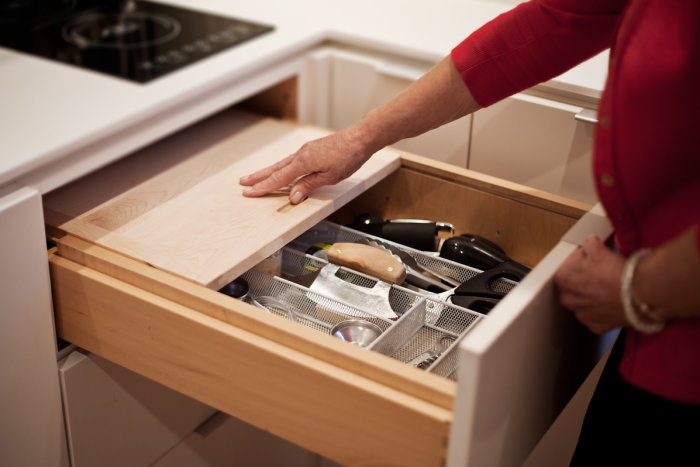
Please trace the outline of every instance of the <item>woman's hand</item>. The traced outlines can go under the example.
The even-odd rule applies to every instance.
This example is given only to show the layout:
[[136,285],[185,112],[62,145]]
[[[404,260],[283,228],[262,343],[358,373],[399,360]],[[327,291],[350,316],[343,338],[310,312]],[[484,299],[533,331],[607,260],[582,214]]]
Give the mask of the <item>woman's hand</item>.
[[481,108],[472,96],[452,61],[449,55],[398,96],[382,106],[367,113],[361,121],[338,133],[307,143],[294,154],[269,167],[239,179],[242,185],[250,187],[243,191],[244,196],[251,197],[261,196],[286,186],[298,178],[290,192],[290,201],[294,204],[301,202],[315,189],[324,185],[335,184],[348,177],[362,166],[375,151],[404,139],[417,136],[475,111]]
[[356,127],[351,127],[343,131],[306,143],[295,153],[271,166],[240,179],[241,185],[250,186],[243,191],[243,195],[249,197],[257,197],[285,187],[296,180],[290,192],[290,201],[294,204],[301,203],[314,189],[327,185],[333,185],[350,176],[362,166],[370,157],[374,151],[370,149],[367,144],[362,144]]
[[589,328],[593,333],[602,334],[614,328],[630,325],[625,317],[621,300],[621,277],[625,259],[608,249],[597,236],[589,236],[584,242],[583,247],[572,254],[560,268],[555,275],[554,280],[560,292],[560,301],[564,307],[574,312],[578,320]]

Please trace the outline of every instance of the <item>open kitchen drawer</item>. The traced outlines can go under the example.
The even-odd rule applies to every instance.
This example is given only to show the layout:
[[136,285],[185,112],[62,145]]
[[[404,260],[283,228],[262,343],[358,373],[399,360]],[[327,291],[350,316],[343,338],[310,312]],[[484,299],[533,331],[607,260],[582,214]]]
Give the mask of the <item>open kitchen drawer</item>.
[[[47,233],[59,245],[50,262],[58,336],[105,358],[200,401],[347,466],[521,465],[594,364],[594,341],[569,315],[557,307],[551,275],[586,233],[610,234],[600,215],[586,214],[588,206],[420,157],[383,150],[348,181],[319,190],[300,206],[290,206],[285,191],[260,199],[243,199],[237,178],[296,150],[306,140],[321,136],[324,131],[228,110],[44,197]],[[458,383],[407,366],[395,360],[350,345],[216,292],[219,288],[327,216],[340,222],[367,210],[388,218],[430,218],[454,223],[458,231],[478,234],[498,242],[513,259],[537,268],[461,341]],[[559,241],[584,214],[565,242]]]

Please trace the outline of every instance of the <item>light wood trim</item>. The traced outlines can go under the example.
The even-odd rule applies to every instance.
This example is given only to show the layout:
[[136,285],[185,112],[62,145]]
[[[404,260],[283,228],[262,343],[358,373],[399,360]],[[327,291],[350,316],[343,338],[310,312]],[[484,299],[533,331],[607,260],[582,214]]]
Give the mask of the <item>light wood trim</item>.
[[448,410],[452,408],[456,386],[454,382],[415,369],[382,355],[346,345],[332,337],[323,335],[313,330],[272,315],[261,313],[249,305],[101,247],[70,236],[65,236],[57,241],[59,256],[159,296],[285,346],[400,391]]
[[402,167],[422,173],[431,175],[449,181],[457,182],[462,185],[478,189],[486,193],[492,194],[574,218],[578,219],[594,207],[591,205],[508,181],[495,177],[424,157],[398,150],[394,150],[400,153],[402,160]]
[[369,212],[385,219],[410,218],[429,219],[453,223],[457,234],[466,233],[478,234],[495,242],[512,258],[532,268],[559,242],[562,237],[586,211],[574,201],[558,202],[556,195],[540,196],[541,192],[494,179],[494,184],[489,181],[490,177],[461,169],[445,164],[451,171],[440,167],[438,162],[414,156],[408,156],[404,153],[402,157],[402,167],[368,190],[333,215],[331,219],[341,224],[349,224],[356,215]]
[[349,466],[385,465],[406,466],[441,466],[444,462],[451,412],[311,356],[223,322],[63,258],[54,256],[50,262],[58,334],[63,338],[122,366],[299,445]]
[[280,119],[289,120],[296,120],[298,117],[298,80],[297,76],[293,76],[241,102],[235,106],[237,108]]

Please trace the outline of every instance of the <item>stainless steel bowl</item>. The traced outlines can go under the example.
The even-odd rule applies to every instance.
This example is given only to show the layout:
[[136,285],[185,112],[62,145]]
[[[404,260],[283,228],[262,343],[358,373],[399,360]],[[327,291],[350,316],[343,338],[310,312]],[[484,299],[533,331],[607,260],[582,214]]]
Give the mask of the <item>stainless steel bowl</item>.
[[381,328],[370,322],[362,320],[347,320],[339,323],[334,326],[331,331],[332,335],[350,344],[365,348],[371,344],[382,332]]
[[249,286],[247,281],[240,277],[221,288],[219,292],[232,297],[245,301],[248,295],[249,291]]

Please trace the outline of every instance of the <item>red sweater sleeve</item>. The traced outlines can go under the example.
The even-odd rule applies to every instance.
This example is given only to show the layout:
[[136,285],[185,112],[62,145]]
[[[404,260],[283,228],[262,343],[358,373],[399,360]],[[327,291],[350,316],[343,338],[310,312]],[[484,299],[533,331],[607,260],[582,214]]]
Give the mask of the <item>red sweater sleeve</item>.
[[614,30],[627,0],[533,0],[522,4],[486,24],[453,49],[451,56],[454,63],[476,101],[483,107],[489,106],[509,96],[555,77],[611,46]]

